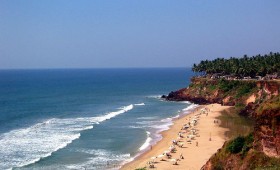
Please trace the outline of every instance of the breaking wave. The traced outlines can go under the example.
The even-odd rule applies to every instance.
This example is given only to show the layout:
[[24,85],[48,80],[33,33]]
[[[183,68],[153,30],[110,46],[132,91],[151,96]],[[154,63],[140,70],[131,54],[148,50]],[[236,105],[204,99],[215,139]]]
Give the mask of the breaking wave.
[[133,109],[133,104],[119,108],[117,111],[106,113],[106,114],[94,117],[69,118],[61,119],[57,118],[53,118],[26,128],[18,129],[5,133],[0,135],[0,154],[1,160],[0,169],[10,169],[14,167],[22,167],[37,162],[41,159],[50,156],[54,152],[65,147],[81,136],[80,132],[87,130],[92,129],[94,125],[104,121],[112,118],[116,116],[129,111]]

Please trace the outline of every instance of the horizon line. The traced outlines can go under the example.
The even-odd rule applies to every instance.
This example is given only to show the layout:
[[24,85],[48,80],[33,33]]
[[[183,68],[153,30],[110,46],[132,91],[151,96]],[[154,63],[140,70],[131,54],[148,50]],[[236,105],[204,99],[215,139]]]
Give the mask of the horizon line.
[[191,67],[192,66],[188,66],[184,67],[183,66],[179,67],[87,67],[83,68],[77,67],[72,67],[66,68],[68,67],[62,68],[64,67],[58,68],[60,67],[50,68],[46,68],[48,67],[42,68],[0,68],[0,70],[81,70],[98,69],[172,69],[181,68],[190,69]]

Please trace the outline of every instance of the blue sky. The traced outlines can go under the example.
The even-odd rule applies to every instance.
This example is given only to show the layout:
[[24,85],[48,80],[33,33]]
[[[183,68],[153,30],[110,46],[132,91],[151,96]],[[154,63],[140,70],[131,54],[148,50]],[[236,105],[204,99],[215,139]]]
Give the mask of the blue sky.
[[273,52],[280,52],[280,0],[274,0],[236,0],[232,1],[218,0],[207,1],[191,0],[90,0],[47,0],[43,1],[33,0],[0,0],[0,69],[15,68],[95,68],[128,67],[187,67],[203,59],[213,59],[219,57],[225,57],[262,54]]

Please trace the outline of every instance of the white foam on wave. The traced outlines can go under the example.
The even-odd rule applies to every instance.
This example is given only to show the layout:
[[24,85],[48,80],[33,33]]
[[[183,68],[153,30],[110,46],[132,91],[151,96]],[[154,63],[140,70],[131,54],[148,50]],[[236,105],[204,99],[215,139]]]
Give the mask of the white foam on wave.
[[86,130],[92,129],[94,124],[99,124],[99,123],[112,118],[120,114],[127,112],[133,108],[133,104],[127,106],[121,107],[118,111],[110,112],[106,114],[95,117],[69,118],[62,119],[54,118],[45,121],[41,123],[36,124],[27,128],[17,129],[0,135],[0,152],[1,160],[0,169],[9,169],[15,167],[22,167],[36,162],[43,158],[50,156],[54,152],[60,149],[65,147],[69,144],[74,140],[80,138],[80,132]]
[[161,95],[150,95],[146,97],[149,98],[154,98],[159,99],[163,96]]
[[176,119],[180,117],[180,115],[175,115],[177,116],[172,117],[172,119]]
[[192,104],[190,105],[186,108],[182,109],[182,111],[186,112],[191,111],[198,107],[199,105],[196,104]]
[[149,147],[150,145],[151,140],[152,142],[152,138],[150,136],[151,133],[147,131],[146,130],[147,138],[146,140],[141,147],[138,149],[141,151]]
[[146,120],[144,121],[136,122],[136,124],[141,125],[143,125],[148,127],[148,126],[157,122],[159,121],[153,120],[155,121],[150,120]]
[[140,104],[135,104],[133,105],[140,106],[144,106],[146,104],[144,103],[138,103]]
[[134,106],[132,104],[130,105],[119,108],[119,110],[117,111],[107,113],[107,114],[95,117],[87,118],[82,118],[85,119],[89,120],[93,123],[97,123],[97,124],[106,120],[108,120],[116,116],[129,111],[133,109]]
[[191,104],[191,102],[187,101],[180,101],[180,103]]
[[84,149],[80,149],[75,152],[81,152],[86,153],[92,155],[92,157],[88,159],[88,161],[82,163],[76,164],[70,164],[65,166],[65,169],[88,169],[119,169],[122,164],[127,161],[131,161],[131,159],[130,154],[124,154],[116,153],[101,149],[93,150]]
[[162,132],[163,131],[168,130],[171,125],[173,125],[173,121],[172,123],[173,118],[168,118],[161,120],[162,123],[161,124],[152,126],[153,128],[158,129],[157,132],[158,133]]
[[[139,149],[140,151],[145,149],[149,146],[156,143],[160,140],[162,139],[162,135],[160,133],[171,128],[169,127],[173,125],[173,120],[179,118],[180,116],[180,114],[179,114],[173,117],[168,117],[158,121],[159,120],[155,121],[154,119],[145,119],[144,117],[139,120],[143,120],[145,121],[136,122],[137,125],[143,125],[141,126],[134,126],[130,128],[152,128],[151,132],[154,132],[151,134],[147,135],[146,141],[145,142]],[[191,104],[186,108],[182,110],[186,113],[190,113],[187,111],[190,111],[196,108],[199,105]],[[189,105],[189,102],[188,103]]]
[[152,116],[154,117],[140,117],[136,119],[143,120],[153,120],[159,118],[156,116]]

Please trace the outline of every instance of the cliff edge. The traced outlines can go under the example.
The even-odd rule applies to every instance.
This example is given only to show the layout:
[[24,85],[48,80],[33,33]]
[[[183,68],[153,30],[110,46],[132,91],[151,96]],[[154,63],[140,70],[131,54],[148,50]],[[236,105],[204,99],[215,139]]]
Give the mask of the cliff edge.
[[167,100],[176,101],[182,101],[187,100],[199,104],[203,104],[218,103],[224,105],[235,106],[236,110],[239,114],[255,120],[254,129],[252,133],[246,136],[241,136],[226,142],[222,148],[216,152],[202,168],[206,170],[217,169],[236,169],[275,168],[280,168],[280,98],[279,94],[280,88],[280,81],[274,80],[275,81],[239,80],[233,80],[217,79],[201,78],[193,77],[188,88],[184,88],[170,93],[166,96],[161,96]]

